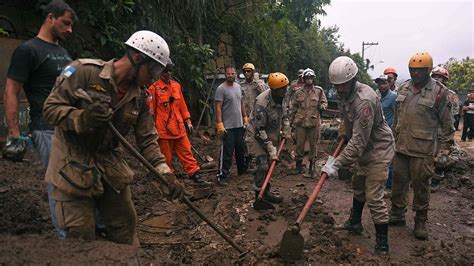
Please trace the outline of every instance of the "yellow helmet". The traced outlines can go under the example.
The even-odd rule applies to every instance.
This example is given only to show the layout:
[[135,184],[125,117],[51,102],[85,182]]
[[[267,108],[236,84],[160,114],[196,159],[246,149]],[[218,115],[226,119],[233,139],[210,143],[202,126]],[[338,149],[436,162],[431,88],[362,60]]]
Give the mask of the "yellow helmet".
[[418,52],[410,58],[409,64],[409,68],[427,68],[430,70],[432,69],[433,65],[433,60],[431,56],[428,52]]
[[274,73],[271,73],[268,78],[268,84],[270,88],[270,89],[274,90],[282,88],[288,85],[289,83],[289,81],[286,75],[282,73],[278,72]]
[[255,66],[251,63],[247,63],[243,65],[242,70],[248,69],[252,69],[250,70],[255,71]]

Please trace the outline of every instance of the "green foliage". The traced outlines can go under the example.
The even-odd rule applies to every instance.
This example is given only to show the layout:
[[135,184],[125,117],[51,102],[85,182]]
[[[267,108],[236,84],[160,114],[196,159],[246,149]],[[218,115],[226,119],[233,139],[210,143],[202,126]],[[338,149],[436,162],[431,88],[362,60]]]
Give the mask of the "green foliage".
[[[253,62],[261,74],[277,71],[286,73],[291,79],[295,79],[297,70],[301,68],[313,68],[317,74],[316,83],[325,88],[331,87],[328,78],[328,66],[338,55],[350,55],[360,67],[359,80],[373,86],[359,55],[352,55],[339,43],[338,27],[323,28],[319,26],[318,16],[325,15],[324,7],[330,4],[330,0],[278,0],[264,1],[192,0],[66,0],[75,10],[80,20],[74,27],[72,38],[63,44],[74,58],[89,57],[106,59],[121,57],[124,52],[124,41],[135,31],[145,29],[157,32],[167,40],[171,50],[172,60],[176,63],[175,76],[185,88],[200,92],[204,91],[207,86],[205,79],[206,68],[205,63],[215,56],[212,51],[217,49],[220,34],[226,32],[233,36],[233,60],[237,68],[247,62]],[[36,10],[47,4],[51,0],[38,0]]]
[[183,77],[186,79],[180,82],[188,87],[197,89],[201,98],[204,98],[206,94],[207,85],[205,78],[203,74],[206,66],[207,61],[213,58],[214,54],[214,50],[208,45],[200,45],[193,42],[189,41],[186,43],[181,43],[177,44],[176,49],[179,53],[175,57],[174,63],[179,66],[176,72],[177,77]]
[[1,27],[0,28],[0,37],[1,35],[5,36],[9,36],[8,32],[6,31]]
[[472,92],[474,89],[474,59],[467,57],[461,60],[457,60],[453,58],[450,59],[446,62],[444,67],[449,71],[449,75],[450,77],[447,84],[447,88],[468,92]]

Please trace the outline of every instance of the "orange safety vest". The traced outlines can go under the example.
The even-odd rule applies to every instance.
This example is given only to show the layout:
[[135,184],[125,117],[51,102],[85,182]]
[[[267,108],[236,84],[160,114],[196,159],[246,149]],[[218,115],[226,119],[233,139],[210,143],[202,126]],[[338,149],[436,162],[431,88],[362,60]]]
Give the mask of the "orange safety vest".
[[177,81],[170,80],[170,84],[167,84],[161,79],[151,85],[148,90],[150,94],[150,96],[147,102],[155,118],[155,124],[158,134],[161,139],[175,139],[183,137],[186,135],[185,120],[190,118],[190,114],[187,108],[181,89],[181,85]]

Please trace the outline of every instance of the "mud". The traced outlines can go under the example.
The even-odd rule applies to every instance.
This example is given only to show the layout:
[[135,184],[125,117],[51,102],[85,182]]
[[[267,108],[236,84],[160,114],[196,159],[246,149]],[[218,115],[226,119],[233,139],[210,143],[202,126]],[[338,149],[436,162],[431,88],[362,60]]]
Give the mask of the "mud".
[[[161,196],[158,182],[134,158],[126,157],[138,175],[131,186],[136,210],[139,218],[137,230],[141,246],[118,245],[102,239],[90,242],[75,240],[60,241],[55,238],[49,216],[45,185],[43,181],[44,173],[32,149],[23,163],[13,163],[0,159],[0,204],[2,211],[0,222],[0,264],[133,264],[213,264],[218,265],[241,264],[352,264],[356,263],[435,264],[449,264],[470,265],[474,259],[474,231],[472,178],[474,169],[470,152],[446,172],[440,191],[432,194],[428,225],[430,237],[427,241],[416,240],[413,236],[413,211],[407,211],[408,226],[389,229],[390,256],[378,257],[373,254],[375,235],[369,211],[365,210],[363,216],[363,224],[366,229],[362,235],[354,235],[334,230],[334,224],[343,223],[348,216],[352,198],[350,186],[343,180],[327,180],[319,196],[303,222],[301,232],[305,240],[304,255],[301,261],[288,261],[278,256],[277,252],[282,235],[296,219],[318,179],[312,179],[286,174],[295,165],[291,160],[278,164],[272,182],[272,188],[285,197],[285,201],[273,210],[258,212],[252,208],[254,197],[252,175],[237,176],[235,169],[227,187],[212,187],[214,193],[193,202],[249,253],[240,261],[238,253],[197,216],[183,204],[168,201]],[[218,141],[212,139],[212,134],[206,134],[206,138],[196,137],[192,141],[198,152],[218,159]],[[323,165],[328,153],[336,145],[331,144],[322,146],[317,163],[317,171]],[[211,171],[204,174],[204,179],[215,183],[215,173]],[[191,180],[182,179],[190,190],[197,188]],[[291,143],[287,150],[292,150]]]

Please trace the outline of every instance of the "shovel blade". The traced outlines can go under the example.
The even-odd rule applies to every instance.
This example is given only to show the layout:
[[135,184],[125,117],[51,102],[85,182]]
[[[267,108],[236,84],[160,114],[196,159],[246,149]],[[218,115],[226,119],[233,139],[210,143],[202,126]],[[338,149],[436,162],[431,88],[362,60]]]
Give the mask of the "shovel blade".
[[302,258],[304,246],[304,239],[302,235],[298,233],[291,230],[287,230],[283,235],[282,240],[280,244],[280,248],[278,252],[279,255],[284,258],[288,258],[294,260],[299,260]]
[[275,209],[275,207],[269,202],[265,200],[257,198],[253,204],[253,208],[256,210],[266,210]]

